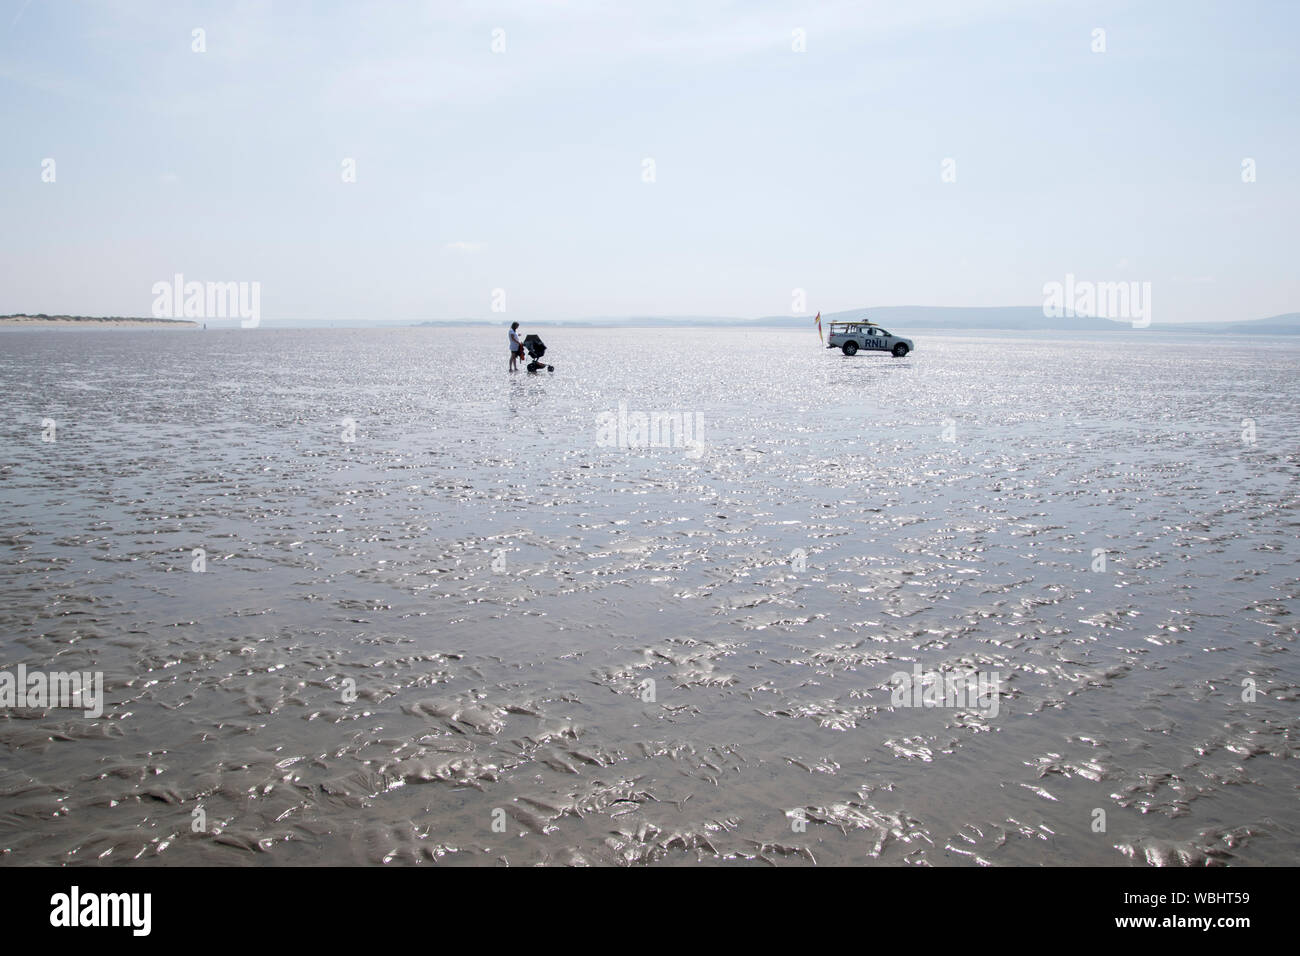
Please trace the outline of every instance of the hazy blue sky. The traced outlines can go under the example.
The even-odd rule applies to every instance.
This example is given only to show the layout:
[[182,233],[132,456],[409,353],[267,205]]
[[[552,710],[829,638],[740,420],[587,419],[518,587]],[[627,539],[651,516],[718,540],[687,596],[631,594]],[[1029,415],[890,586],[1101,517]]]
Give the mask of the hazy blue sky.
[[[1297,108],[1300,2],[961,0],[838,3],[590,2],[339,3],[4,0],[0,4],[0,311],[149,315],[154,282],[171,279],[260,281],[263,318],[491,318],[492,290],[504,288],[507,316],[522,319],[642,314],[788,315],[792,288],[806,289],[809,314],[869,305],[1039,305],[1049,280],[1151,281],[1153,322],[1255,318],[1300,309],[1300,126]],[[1242,182],[1242,159],[1256,160],[1257,182]],[[956,160],[956,182],[940,181],[945,158]],[[192,52],[194,28],[206,30],[206,53]],[[1092,53],[1094,28],[1105,29],[1106,53]],[[55,183],[41,182],[43,159],[55,159]],[[342,182],[344,159],[356,160],[356,183]],[[792,50],[794,30],[806,31],[806,53]],[[643,182],[644,159],[654,159],[656,182]]]

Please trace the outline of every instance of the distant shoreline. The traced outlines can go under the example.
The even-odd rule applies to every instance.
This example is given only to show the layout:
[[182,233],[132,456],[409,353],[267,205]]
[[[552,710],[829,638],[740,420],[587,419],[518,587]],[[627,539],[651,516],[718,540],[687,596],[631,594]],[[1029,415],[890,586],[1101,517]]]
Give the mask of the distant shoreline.
[[[871,320],[902,335],[908,332],[978,332],[1121,333],[1126,337],[1154,333],[1171,333],[1218,336],[1300,336],[1300,313],[1290,313],[1259,319],[1227,322],[1181,323],[1152,322],[1145,327],[1122,321],[1086,316],[1049,318],[1037,307],[924,307],[906,306],[874,308],[821,314],[822,323]],[[748,319],[723,316],[647,316],[525,320],[532,328],[653,329],[728,329],[740,333],[763,330],[803,330],[816,328],[811,316],[766,316]],[[208,321],[144,317],[13,314],[0,315],[0,329],[108,329],[112,328],[193,329],[203,327],[218,331],[243,328],[241,321],[223,318]],[[504,330],[506,319],[461,318],[448,320],[282,320],[259,324],[263,330],[292,329],[336,329],[375,330],[388,328],[467,329]]]
[[41,314],[35,315],[16,314],[0,316],[0,326],[21,327],[134,327],[151,327],[190,328],[198,327],[198,322],[187,320],[130,317],[98,317],[57,315],[53,316]]

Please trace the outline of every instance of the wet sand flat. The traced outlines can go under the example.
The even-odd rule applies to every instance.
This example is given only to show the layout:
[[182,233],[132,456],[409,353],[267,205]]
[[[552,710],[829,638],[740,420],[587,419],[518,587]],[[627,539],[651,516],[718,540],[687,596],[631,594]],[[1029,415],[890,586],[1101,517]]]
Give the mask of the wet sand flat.
[[[911,334],[919,350],[906,360],[820,350],[813,331],[539,329],[555,374],[510,374],[498,330],[424,329],[24,333],[0,341],[4,452],[0,465],[0,668],[104,672],[103,716],[53,706],[0,710],[0,859],[9,864],[864,865],[1285,865],[1300,851],[1300,778],[1297,774],[1297,466],[1300,462],[1300,343],[1278,337],[1219,342],[1162,335]],[[896,673],[997,675],[996,707],[899,704]],[[640,448],[637,416],[694,423],[699,443]]]

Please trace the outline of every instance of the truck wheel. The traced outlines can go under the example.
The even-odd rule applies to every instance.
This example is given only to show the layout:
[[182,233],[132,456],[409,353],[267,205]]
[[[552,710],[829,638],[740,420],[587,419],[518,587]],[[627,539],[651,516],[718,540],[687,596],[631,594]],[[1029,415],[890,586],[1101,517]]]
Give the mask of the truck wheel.
[[897,343],[892,350],[892,354],[896,357],[900,358],[905,357],[908,353],[908,347],[903,343]]
[[847,356],[853,356],[858,350],[858,346],[856,342],[852,341],[847,341],[842,347],[843,353]]

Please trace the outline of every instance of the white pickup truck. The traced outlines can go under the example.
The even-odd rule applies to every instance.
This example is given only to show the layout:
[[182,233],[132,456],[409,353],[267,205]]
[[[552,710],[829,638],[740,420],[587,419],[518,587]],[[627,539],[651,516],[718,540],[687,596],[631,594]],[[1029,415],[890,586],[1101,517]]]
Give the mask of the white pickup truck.
[[893,335],[884,329],[865,321],[863,322],[832,322],[827,340],[827,348],[840,348],[846,356],[851,356],[860,350],[883,351],[892,353],[895,357],[902,358],[915,348],[912,340]]

